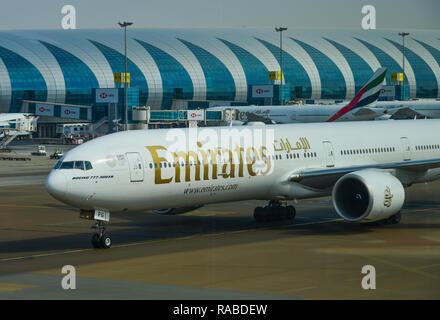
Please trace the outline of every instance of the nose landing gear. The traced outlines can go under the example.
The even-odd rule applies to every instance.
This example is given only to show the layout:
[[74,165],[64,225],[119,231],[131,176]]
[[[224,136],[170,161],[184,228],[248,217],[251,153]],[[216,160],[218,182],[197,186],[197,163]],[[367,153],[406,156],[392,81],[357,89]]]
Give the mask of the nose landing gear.
[[277,221],[287,219],[294,219],[295,215],[296,215],[296,211],[294,207],[289,205],[282,205],[281,201],[277,200],[271,200],[267,206],[263,207],[256,207],[254,210],[254,217],[257,222],[270,221]]
[[105,226],[103,221],[98,220],[95,225],[91,226],[94,228],[98,229],[98,233],[94,234],[91,239],[92,245],[95,248],[102,248],[106,249],[111,247],[112,243],[112,240],[109,235],[105,233]]
[[80,213],[80,218],[90,220],[94,220],[96,221],[91,228],[98,229],[98,232],[92,236],[91,241],[93,248],[101,248],[105,249],[110,248],[112,244],[112,240],[109,235],[105,233],[105,222],[108,222],[110,218],[110,212],[105,209],[96,209],[91,211],[81,210]]

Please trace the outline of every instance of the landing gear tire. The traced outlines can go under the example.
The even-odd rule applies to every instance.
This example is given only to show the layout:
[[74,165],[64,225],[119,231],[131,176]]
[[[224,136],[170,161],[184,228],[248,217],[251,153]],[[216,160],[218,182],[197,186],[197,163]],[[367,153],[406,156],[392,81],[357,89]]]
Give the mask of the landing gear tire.
[[101,248],[100,239],[99,234],[94,234],[91,239],[91,241],[93,248]]
[[105,233],[105,226],[103,221],[99,220],[91,227],[97,229],[98,229],[98,233],[97,233],[92,236],[91,241],[93,248],[107,249],[111,247],[112,243],[112,240],[109,235]]
[[254,210],[254,218],[257,222],[261,222],[265,220],[265,209],[262,207],[256,207]]
[[296,215],[296,210],[294,206],[286,206],[287,215],[287,219],[294,219]]
[[400,223],[401,219],[401,213],[399,212],[395,214],[388,218],[372,222],[367,223],[363,223],[363,225],[368,226],[376,226],[385,225],[396,224]]
[[401,214],[399,211],[398,213],[392,216],[388,219],[388,222],[391,224],[396,224],[400,223],[401,219]]
[[273,217],[275,221],[279,220],[283,220],[287,218],[287,212],[286,207],[282,206],[278,206],[280,207],[274,207],[271,209],[275,212],[273,212]]
[[278,221],[288,219],[293,219],[296,214],[296,209],[292,206],[284,206],[278,201],[270,201],[268,206],[262,207],[256,207],[254,210],[254,217],[257,222],[272,221]]
[[111,247],[112,243],[112,240],[109,235],[105,234],[101,237],[100,242],[101,248],[107,249]]

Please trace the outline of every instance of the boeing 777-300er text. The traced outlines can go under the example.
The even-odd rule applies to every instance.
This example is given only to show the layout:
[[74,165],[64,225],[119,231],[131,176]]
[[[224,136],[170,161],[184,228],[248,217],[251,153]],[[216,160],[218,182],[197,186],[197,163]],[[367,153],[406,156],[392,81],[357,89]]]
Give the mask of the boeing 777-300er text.
[[99,232],[92,237],[93,247],[111,247],[111,238],[105,233],[104,222],[109,221],[110,213],[137,210],[153,210],[165,214],[183,213],[206,204],[256,199],[268,201],[268,206],[254,209],[255,220],[272,220],[278,218],[292,218],[296,215],[294,207],[285,205],[287,200],[304,199],[331,195],[337,214],[345,220],[352,222],[398,222],[405,195],[404,187],[440,178],[440,120],[403,120],[399,121],[378,121],[273,125],[230,127],[214,127],[158,130],[138,130],[115,133],[92,140],[69,151],[48,175],[46,182],[47,191],[58,200],[79,209],[81,217],[95,220]]
[[249,122],[255,121],[275,123],[298,123],[321,122],[346,121],[360,121],[373,120],[383,115],[383,111],[379,108],[370,108],[368,105],[376,101],[380,93],[387,69],[385,68],[379,68],[365,85],[349,103],[345,102],[331,105],[327,104],[290,105],[284,106],[241,106],[227,107],[225,106],[208,108],[209,111],[217,111],[231,109],[238,111],[238,121]]

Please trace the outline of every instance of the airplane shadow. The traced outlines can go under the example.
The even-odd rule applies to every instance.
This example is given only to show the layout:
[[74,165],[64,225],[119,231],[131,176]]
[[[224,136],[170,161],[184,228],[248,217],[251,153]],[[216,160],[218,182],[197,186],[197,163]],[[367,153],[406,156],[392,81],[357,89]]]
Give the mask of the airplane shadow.
[[40,205],[56,209],[60,209],[66,211],[74,212],[78,212],[78,209],[68,206],[62,204],[52,203],[43,203]]
[[[436,229],[440,227],[439,223],[431,223],[428,218],[426,223],[418,222],[409,222],[403,214],[402,223],[395,225],[389,225],[369,226],[358,223],[349,223],[342,221],[330,221],[339,217],[331,210],[317,210],[316,217],[313,212],[298,215],[298,220],[287,220],[258,223],[254,221],[252,215],[191,215],[187,214],[179,215],[160,215],[147,211],[129,213],[114,214],[113,217],[117,219],[107,225],[107,231],[111,236],[115,245],[119,245],[154,240],[171,240],[183,237],[257,229],[280,230],[284,236],[338,236],[373,233],[380,229]],[[73,231],[64,227],[47,231],[35,230],[39,233],[46,232],[51,236],[37,238],[7,241],[0,242],[0,260],[6,256],[18,256],[23,253],[29,255],[38,252],[64,251],[78,249],[87,249],[91,248],[90,238],[97,230],[87,228],[92,225],[94,221],[84,221],[84,226],[79,230]],[[70,211],[77,211],[70,207],[54,204],[43,204],[59,209]],[[241,243],[248,241],[263,241],[254,237],[243,237],[237,241]],[[199,246],[203,246],[202,240]]]

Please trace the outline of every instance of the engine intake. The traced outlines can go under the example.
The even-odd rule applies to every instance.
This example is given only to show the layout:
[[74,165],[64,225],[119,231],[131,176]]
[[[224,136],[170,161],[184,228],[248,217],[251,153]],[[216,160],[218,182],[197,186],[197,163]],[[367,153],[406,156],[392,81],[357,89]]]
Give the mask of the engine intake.
[[340,178],[336,183],[334,187],[332,196],[334,206],[339,216],[348,221],[353,222],[370,222],[385,219],[397,213],[403,205],[405,197],[404,189],[400,181],[394,176],[388,172],[376,169],[366,169],[347,174]]

